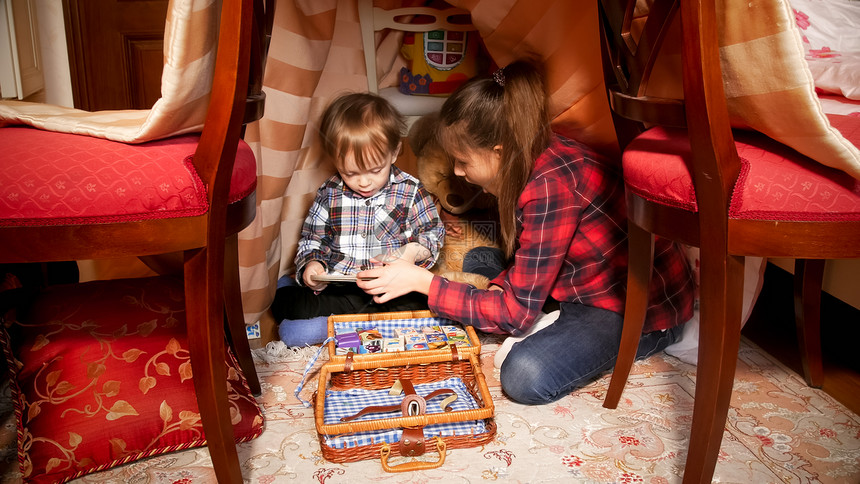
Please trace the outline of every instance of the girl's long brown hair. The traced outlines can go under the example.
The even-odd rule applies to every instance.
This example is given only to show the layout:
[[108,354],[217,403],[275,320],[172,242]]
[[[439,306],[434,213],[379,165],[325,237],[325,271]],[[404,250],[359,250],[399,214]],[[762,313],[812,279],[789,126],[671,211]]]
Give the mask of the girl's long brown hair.
[[548,146],[552,136],[547,104],[547,96],[542,74],[538,67],[530,61],[521,60],[510,64],[492,76],[472,79],[461,87],[446,100],[440,112],[440,134],[443,145],[450,150],[467,151],[478,149],[492,149],[498,145],[502,146],[497,194],[501,229],[502,248],[509,259],[516,249],[516,204],[532,171],[536,159]]

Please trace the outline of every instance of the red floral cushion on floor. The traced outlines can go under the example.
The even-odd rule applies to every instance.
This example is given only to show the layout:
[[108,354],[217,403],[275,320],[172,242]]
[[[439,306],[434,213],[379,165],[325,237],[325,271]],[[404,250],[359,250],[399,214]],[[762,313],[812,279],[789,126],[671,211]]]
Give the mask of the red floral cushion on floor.
[[[102,281],[51,287],[42,292],[28,314],[20,314],[17,321],[2,332],[18,422],[18,444],[20,469],[26,481],[38,483],[61,483],[83,475],[158,454],[206,445],[197,405],[188,351],[181,279],[163,276],[141,279]],[[263,416],[243,377],[231,355],[226,359],[228,398],[237,443],[251,440],[263,432]]]
[[[46,131],[28,127],[7,127],[0,129],[0,146],[4,147],[4,166],[0,174],[0,226],[86,224],[203,215],[208,209],[206,189],[199,179],[191,161],[199,139],[199,133],[139,144],[126,144],[93,137]],[[236,201],[253,192],[256,186],[256,161],[253,153],[245,141],[240,141],[234,166],[229,201]]]
[[[853,221],[860,220],[860,181],[843,172],[820,164],[761,134],[740,131],[735,133],[735,139],[742,166],[737,185],[734,189],[730,210],[730,218],[766,220],[840,220]],[[629,189],[645,199],[691,211],[697,211],[695,194],[689,169],[691,154],[690,146],[685,130],[657,127],[644,132],[628,145],[622,159],[625,181]]]

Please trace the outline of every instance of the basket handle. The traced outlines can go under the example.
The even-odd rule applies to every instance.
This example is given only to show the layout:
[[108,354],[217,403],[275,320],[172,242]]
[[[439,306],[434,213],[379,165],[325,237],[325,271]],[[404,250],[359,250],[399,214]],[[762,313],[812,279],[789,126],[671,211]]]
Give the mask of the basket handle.
[[410,461],[394,466],[389,466],[388,461],[391,451],[390,445],[386,443],[382,445],[380,452],[381,464],[384,471],[389,472],[404,472],[420,470],[425,470],[437,468],[443,465],[446,457],[446,451],[447,445],[439,436],[435,437],[437,449],[439,453],[439,458],[436,462],[414,461]]

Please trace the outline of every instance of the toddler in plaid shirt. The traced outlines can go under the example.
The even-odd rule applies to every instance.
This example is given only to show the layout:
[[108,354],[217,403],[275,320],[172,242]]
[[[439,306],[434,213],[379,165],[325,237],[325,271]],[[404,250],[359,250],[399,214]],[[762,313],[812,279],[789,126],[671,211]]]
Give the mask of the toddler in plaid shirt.
[[378,260],[401,259],[428,269],[434,264],[442,244],[445,232],[432,198],[420,182],[394,165],[401,148],[401,136],[404,126],[404,119],[384,98],[368,93],[354,93],[341,96],[331,103],[321,118],[320,132],[323,149],[333,160],[337,172],[320,187],[303,225],[296,257],[296,284],[278,288],[271,310],[276,321],[289,320],[280,325],[281,340],[288,344],[320,343],[325,335],[325,316],[337,314],[427,309],[427,297],[421,294],[407,294],[383,304],[376,303],[353,283],[330,284],[315,277],[327,274],[351,275],[379,264]]

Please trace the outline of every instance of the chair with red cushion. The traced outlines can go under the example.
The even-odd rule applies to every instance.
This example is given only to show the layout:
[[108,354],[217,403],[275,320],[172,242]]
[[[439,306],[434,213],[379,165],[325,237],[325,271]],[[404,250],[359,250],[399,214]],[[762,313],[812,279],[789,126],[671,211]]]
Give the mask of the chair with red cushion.
[[[235,250],[236,234],[253,219],[256,164],[252,150],[240,138],[247,111],[257,118],[262,110],[258,102],[246,107],[251,66],[261,68],[260,60],[251,61],[252,43],[258,53],[261,38],[252,39],[253,24],[262,18],[262,0],[223,0],[211,97],[202,132],[132,145],[102,139],[15,126],[0,129],[0,151],[4,152],[0,185],[8,203],[0,204],[0,263],[47,262],[182,253],[187,329],[196,395],[208,447],[219,482],[242,482],[225,385],[225,309],[239,360],[254,393],[260,393],[239,308],[237,313],[238,282]],[[233,303],[225,308],[225,290]]]
[[[631,29],[635,0],[600,0],[601,41],[607,91],[620,144],[629,218],[629,266],[627,299],[621,347],[604,404],[608,408],[616,408],[633,362],[647,311],[647,289],[651,271],[655,235],[700,248],[700,327],[694,410],[683,482],[710,482],[719,452],[731,395],[740,338],[744,256],[797,258],[796,280],[808,299],[801,305],[808,320],[798,328],[812,332],[805,345],[820,352],[817,336],[818,303],[824,258],[860,258],[860,182],[845,173],[820,164],[758,133],[731,130],[721,69],[715,0],[657,0],[651,3],[646,23],[636,41]],[[643,95],[655,59],[672,19],[680,15],[684,100],[660,99]],[[822,204],[810,194],[827,194],[830,203]],[[811,380],[820,384],[820,356],[817,370],[813,370]]]

